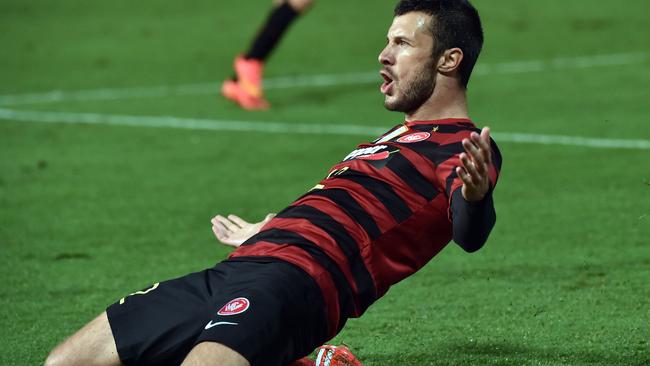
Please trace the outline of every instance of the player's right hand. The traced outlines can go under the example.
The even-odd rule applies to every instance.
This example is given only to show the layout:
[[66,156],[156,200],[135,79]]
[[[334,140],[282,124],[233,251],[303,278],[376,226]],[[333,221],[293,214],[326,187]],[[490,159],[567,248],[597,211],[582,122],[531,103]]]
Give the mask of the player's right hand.
[[259,232],[260,229],[276,215],[274,214],[269,214],[261,221],[257,223],[250,223],[233,214],[231,214],[226,217],[218,215],[211,219],[212,227],[212,231],[220,242],[226,245],[237,247],[239,246],[249,238]]

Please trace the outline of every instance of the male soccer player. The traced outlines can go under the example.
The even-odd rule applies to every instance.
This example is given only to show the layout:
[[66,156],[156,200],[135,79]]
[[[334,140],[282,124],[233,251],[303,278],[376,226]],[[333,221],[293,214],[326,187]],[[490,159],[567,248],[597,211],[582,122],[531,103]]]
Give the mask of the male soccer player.
[[389,287],[420,269],[452,240],[471,253],[483,246],[495,222],[492,194],[501,164],[501,156],[486,127],[479,131],[468,117],[466,87],[482,46],[483,35],[478,13],[467,0],[401,0],[397,5],[385,48],[379,55],[385,108],[405,113],[405,121],[370,143],[361,144],[330,169],[325,179],[275,216],[269,214],[262,222],[250,224],[235,216],[216,216],[212,221],[214,234],[224,243],[238,247],[228,259],[207,270],[160,283],[121,299],[49,354],[47,365],[179,364],[188,365],[286,365],[305,356],[339,332],[348,318],[361,316],[370,305],[388,291]]
[[249,110],[263,110],[269,107],[268,101],[264,98],[262,86],[262,77],[264,64],[270,54],[278,44],[288,28],[299,16],[305,13],[311,6],[314,0],[274,0],[274,6],[262,27],[255,37],[248,51],[244,54],[236,57],[234,61],[234,69],[235,73],[233,77],[223,82],[221,89],[222,94],[227,98],[237,103],[241,108]]

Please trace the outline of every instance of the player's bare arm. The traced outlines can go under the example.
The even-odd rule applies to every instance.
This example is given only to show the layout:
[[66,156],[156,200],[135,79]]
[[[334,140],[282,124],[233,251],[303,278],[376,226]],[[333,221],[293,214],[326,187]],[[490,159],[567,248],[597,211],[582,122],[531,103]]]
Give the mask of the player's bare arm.
[[466,153],[460,153],[460,159],[463,167],[456,167],[457,174],[463,182],[462,193],[463,197],[469,202],[474,202],[482,200],[488,192],[490,187],[489,176],[488,172],[491,164],[490,131],[489,126],[482,129],[481,134],[473,132],[469,138],[463,139],[462,143]]
[[211,219],[212,227],[213,232],[219,241],[226,245],[238,247],[249,238],[259,232],[261,228],[275,216],[275,214],[268,214],[262,221],[255,223],[250,223],[235,215],[231,214],[226,217],[218,215]]

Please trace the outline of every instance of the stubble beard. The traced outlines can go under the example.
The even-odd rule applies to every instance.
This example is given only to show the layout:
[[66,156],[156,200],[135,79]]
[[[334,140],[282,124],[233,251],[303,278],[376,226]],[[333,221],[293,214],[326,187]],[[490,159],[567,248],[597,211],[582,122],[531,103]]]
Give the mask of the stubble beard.
[[391,111],[396,111],[410,114],[416,111],[427,101],[434,91],[436,83],[435,80],[435,74],[433,66],[433,61],[425,63],[422,68],[414,73],[417,75],[412,82],[408,84],[398,97],[391,101],[389,101],[386,97],[384,103],[385,108]]

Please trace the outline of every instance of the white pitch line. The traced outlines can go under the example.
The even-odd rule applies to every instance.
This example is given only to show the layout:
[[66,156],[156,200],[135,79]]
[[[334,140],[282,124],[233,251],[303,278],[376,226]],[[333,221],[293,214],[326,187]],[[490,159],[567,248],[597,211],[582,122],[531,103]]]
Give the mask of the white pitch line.
[[635,53],[610,54],[589,56],[581,56],[569,58],[557,58],[546,61],[542,60],[521,61],[492,64],[478,64],[472,75],[480,75],[482,76],[500,74],[510,74],[529,73],[551,71],[558,71],[572,69],[579,69],[599,67],[616,66],[642,63],[650,61],[650,53],[646,52],[639,52]]
[[[90,113],[49,112],[37,111],[28,111],[0,108],[0,120],[28,122],[106,125],[158,128],[169,128],[195,130],[252,132],[292,134],[341,135],[353,135],[373,138],[385,132],[385,128],[372,127],[360,125],[344,124],[317,124],[265,122],[187,118],[168,116],[149,116],[109,115]],[[650,140],[612,139],[571,136],[498,132],[493,134],[497,141],[519,143],[550,145],[562,145],[614,149],[637,149],[650,150]]]
[[575,136],[557,135],[532,134],[500,132],[493,133],[495,140],[516,143],[525,143],[549,145],[558,145],[577,146],[595,148],[608,148],[615,149],[619,148],[628,149],[650,149],[650,140],[634,139],[617,139],[595,138]]
[[321,124],[298,124],[258,121],[246,121],[188,118],[169,116],[143,116],[121,115],[110,115],[90,113],[51,112],[15,110],[0,108],[0,120],[11,121],[51,123],[80,124],[130,126],[137,127],[170,128],[196,130],[283,133],[312,134],[353,135],[367,136],[378,135],[385,132],[386,129],[359,125]]
[[[106,88],[89,90],[67,91],[56,90],[47,92],[9,95],[0,95],[0,106],[10,106],[30,104],[40,104],[79,101],[92,101],[113,100],[135,98],[148,98],[178,96],[195,95],[218,94],[220,82],[186,84],[174,86],[137,87],[127,88]],[[474,76],[481,76],[528,73],[624,65],[643,63],[650,61],[650,53],[646,52],[611,54],[544,60],[537,60],[497,63],[491,64],[478,64],[474,71]],[[270,78],[264,80],[264,86],[267,90],[288,88],[311,87],[322,87],[379,83],[380,78],[377,70],[369,72],[292,76]]]

